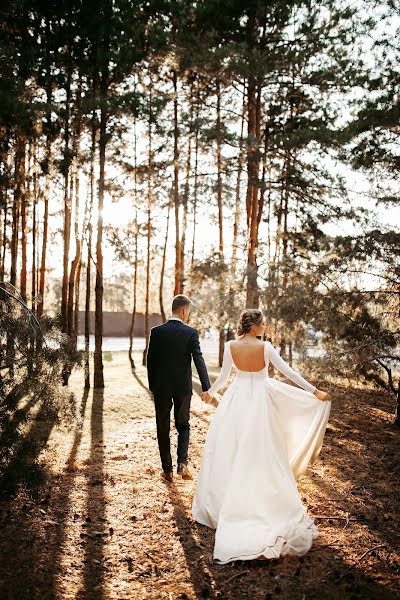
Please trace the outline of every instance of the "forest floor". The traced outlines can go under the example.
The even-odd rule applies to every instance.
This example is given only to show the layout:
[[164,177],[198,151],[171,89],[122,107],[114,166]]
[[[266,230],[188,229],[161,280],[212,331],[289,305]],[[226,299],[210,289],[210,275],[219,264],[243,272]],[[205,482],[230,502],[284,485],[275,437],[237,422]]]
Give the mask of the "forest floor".
[[[205,598],[264,600],[272,598],[304,600],[311,599],[383,599],[400,598],[400,472],[399,451],[400,433],[391,423],[394,402],[386,395],[373,390],[334,385],[329,388],[334,397],[330,421],[320,457],[298,484],[310,514],[316,518],[320,533],[311,550],[303,557],[287,557],[272,561],[240,561],[223,566],[212,563],[214,532],[194,522],[191,516],[191,504],[195,483],[175,479],[172,485],[161,480],[156,436],[153,401],[147,390],[145,371],[140,365],[132,374],[126,352],[114,352],[105,363],[106,390],[84,392],[82,370],[73,372],[70,386],[75,395],[81,421],[73,431],[39,420],[32,425],[39,459],[48,470],[48,480],[33,493],[22,486],[12,498],[0,499],[0,598],[9,600],[26,599],[156,599],[177,600]],[[214,408],[203,404],[196,393],[192,401],[190,464],[196,479],[208,427]],[[217,366],[211,365],[211,375],[215,375]]]

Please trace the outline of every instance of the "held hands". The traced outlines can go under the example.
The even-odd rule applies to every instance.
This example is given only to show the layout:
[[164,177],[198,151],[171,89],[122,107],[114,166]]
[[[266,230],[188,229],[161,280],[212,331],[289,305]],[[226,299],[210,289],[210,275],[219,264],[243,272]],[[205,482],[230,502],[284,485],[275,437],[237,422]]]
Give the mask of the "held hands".
[[318,389],[314,391],[314,396],[316,396],[319,400],[324,401],[330,401],[331,399],[331,397],[329,393]]
[[211,404],[213,397],[206,391],[204,392],[202,392],[201,397],[202,401],[208,404]]

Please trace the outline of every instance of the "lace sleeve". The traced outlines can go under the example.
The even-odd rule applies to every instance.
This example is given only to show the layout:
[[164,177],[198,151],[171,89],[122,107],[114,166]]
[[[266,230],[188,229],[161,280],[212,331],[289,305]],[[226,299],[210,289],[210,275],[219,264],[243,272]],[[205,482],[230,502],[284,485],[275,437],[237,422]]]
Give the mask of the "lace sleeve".
[[266,350],[265,354],[276,368],[286,377],[303,389],[312,393],[318,389],[306,380],[298,373],[289,366],[282,358],[273,346],[268,342],[265,349]]
[[228,341],[225,345],[222,367],[219,375],[211,387],[207,392],[212,396],[217,392],[227,383],[232,367],[232,360],[229,343]]

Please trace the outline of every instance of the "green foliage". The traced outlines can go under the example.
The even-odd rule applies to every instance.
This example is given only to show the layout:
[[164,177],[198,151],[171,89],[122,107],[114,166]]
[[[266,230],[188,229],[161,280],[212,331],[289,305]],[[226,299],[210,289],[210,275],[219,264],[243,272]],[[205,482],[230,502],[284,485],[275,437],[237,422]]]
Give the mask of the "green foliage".
[[47,316],[43,318],[39,329],[33,315],[19,302],[14,290],[10,289],[9,294],[1,289],[0,310],[0,487],[3,492],[13,491],[18,484],[23,482],[30,484],[40,480],[41,466],[38,461],[39,455],[44,448],[54,425],[71,425],[75,417],[75,399],[72,393],[62,385],[62,372],[66,365],[70,369],[81,361],[81,354],[75,350],[69,339],[60,332],[58,320]]

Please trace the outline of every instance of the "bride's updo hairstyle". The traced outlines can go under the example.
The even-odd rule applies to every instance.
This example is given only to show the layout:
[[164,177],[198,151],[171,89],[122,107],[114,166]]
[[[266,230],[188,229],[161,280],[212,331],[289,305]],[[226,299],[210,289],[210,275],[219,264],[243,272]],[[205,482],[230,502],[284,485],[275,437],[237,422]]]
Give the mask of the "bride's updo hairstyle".
[[237,328],[237,332],[239,336],[241,336],[249,332],[253,325],[261,325],[263,321],[263,316],[261,310],[257,309],[246,309],[242,311],[240,316]]

